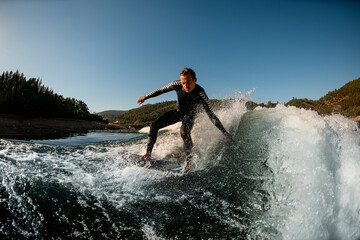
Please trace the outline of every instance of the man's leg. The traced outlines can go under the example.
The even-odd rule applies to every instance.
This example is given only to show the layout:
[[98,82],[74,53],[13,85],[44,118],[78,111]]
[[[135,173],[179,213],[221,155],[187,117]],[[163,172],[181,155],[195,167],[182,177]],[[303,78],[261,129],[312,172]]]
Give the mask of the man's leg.
[[155,143],[157,139],[157,136],[159,129],[173,124],[179,121],[180,121],[180,113],[176,110],[172,110],[170,111],[165,113],[158,118],[158,119],[151,123],[150,128],[148,141],[147,150],[146,154],[145,154],[141,160],[145,160],[143,159],[150,160],[151,158],[151,154]]
[[190,168],[189,164],[191,160],[192,157],[191,152],[193,147],[193,143],[191,137],[191,132],[194,122],[194,116],[185,116],[183,119],[181,128],[180,133],[182,138],[184,142],[184,148],[186,157],[185,161],[185,165],[183,171],[185,172],[189,170],[190,170]]

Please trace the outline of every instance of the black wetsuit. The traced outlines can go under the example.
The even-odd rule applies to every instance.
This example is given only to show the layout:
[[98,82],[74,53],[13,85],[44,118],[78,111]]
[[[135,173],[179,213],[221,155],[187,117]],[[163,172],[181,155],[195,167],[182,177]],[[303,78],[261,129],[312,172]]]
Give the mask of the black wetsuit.
[[209,104],[209,100],[203,88],[196,84],[194,89],[189,93],[185,91],[179,79],[163,87],[153,91],[145,96],[145,100],[173,90],[175,90],[178,96],[178,105],[176,109],[172,110],[161,115],[158,119],[151,123],[149,136],[149,140],[147,148],[147,152],[151,153],[154,145],[156,141],[157,137],[158,130],[162,128],[173,124],[177,122],[182,121],[181,131],[180,132],[184,142],[184,147],[187,160],[190,160],[191,156],[191,150],[193,146],[192,140],[190,135],[193,125],[196,114],[196,108],[198,104],[202,104],[209,117],[218,129],[224,133],[227,132],[220,121],[210,108]]

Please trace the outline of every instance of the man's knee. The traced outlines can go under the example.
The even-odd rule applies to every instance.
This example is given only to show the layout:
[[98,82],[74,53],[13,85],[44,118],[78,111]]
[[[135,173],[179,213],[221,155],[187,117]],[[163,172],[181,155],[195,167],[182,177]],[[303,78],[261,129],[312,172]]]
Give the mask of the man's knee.
[[189,137],[190,137],[190,132],[185,130],[187,129],[183,126],[181,126],[180,130],[180,134],[182,138],[184,141]]
[[149,135],[150,137],[157,134],[157,133],[159,129],[158,130],[157,120],[153,121],[150,125]]
[[150,130],[155,129],[156,124],[156,120],[152,122],[151,122],[150,126]]

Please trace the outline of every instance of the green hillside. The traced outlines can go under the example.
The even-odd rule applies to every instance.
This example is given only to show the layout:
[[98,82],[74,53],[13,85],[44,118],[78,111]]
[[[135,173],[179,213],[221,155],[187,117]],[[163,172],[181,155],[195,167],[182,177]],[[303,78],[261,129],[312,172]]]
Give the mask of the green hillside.
[[120,115],[116,116],[115,121],[116,121],[121,124],[135,125],[142,126],[150,124],[153,121],[159,116],[165,112],[175,108],[178,102],[174,101],[165,101],[167,102],[163,102],[154,104],[147,104],[135,109],[130,110]]
[[293,99],[284,105],[293,106],[301,108],[316,110],[319,114],[324,115],[335,113],[341,114],[347,117],[355,117],[360,115],[360,78],[349,82],[339,89],[334,90],[329,92],[323,97],[318,100],[298,99]]
[[125,113],[128,111],[116,110],[106,110],[108,111],[104,111],[97,113],[96,114],[102,117],[104,117],[102,118],[110,121],[114,121],[116,117],[117,116]]

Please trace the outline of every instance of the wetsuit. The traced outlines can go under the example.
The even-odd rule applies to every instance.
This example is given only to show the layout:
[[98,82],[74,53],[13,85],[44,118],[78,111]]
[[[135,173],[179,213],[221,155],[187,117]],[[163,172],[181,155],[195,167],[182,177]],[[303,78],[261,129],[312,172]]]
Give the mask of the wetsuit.
[[149,139],[147,148],[147,152],[151,153],[154,145],[156,141],[157,137],[158,130],[162,128],[173,124],[177,122],[182,121],[181,131],[180,129],[181,136],[184,142],[184,147],[187,160],[191,160],[191,150],[193,146],[192,140],[190,134],[193,126],[196,113],[196,108],[198,104],[202,104],[209,117],[214,124],[221,132],[225,133],[226,131],[220,121],[210,108],[209,104],[209,100],[203,88],[196,84],[194,89],[189,93],[185,91],[179,79],[161,88],[155,90],[145,96],[145,100],[149,98],[155,97],[161,94],[174,90],[176,91],[178,98],[178,104],[176,109],[172,110],[161,115],[158,119],[151,123],[149,135]]

